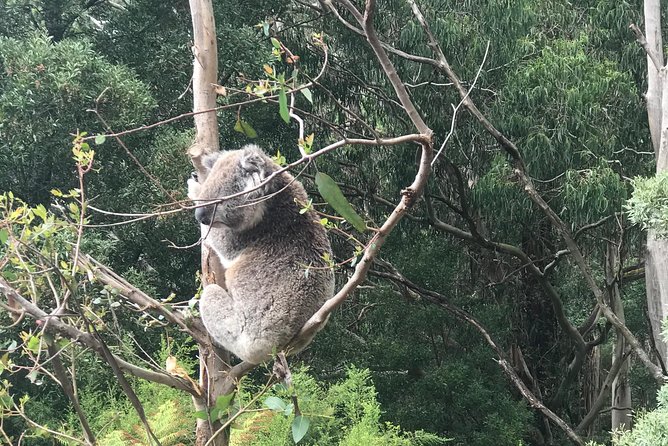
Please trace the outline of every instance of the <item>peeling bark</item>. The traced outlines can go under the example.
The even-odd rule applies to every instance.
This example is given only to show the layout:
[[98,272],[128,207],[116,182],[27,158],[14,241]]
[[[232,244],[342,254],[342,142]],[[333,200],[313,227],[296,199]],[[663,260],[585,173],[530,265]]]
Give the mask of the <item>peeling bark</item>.
[[[645,35],[646,45],[642,45],[647,52],[648,78],[648,89],[646,95],[646,103],[652,142],[656,157],[656,172],[660,173],[668,169],[668,107],[664,107],[668,102],[668,73],[664,63],[661,29],[661,9],[660,0],[645,0],[644,5]],[[661,334],[663,321],[668,315],[668,240],[656,238],[651,230],[648,235],[646,257],[646,289],[649,318],[656,347],[664,365],[668,358],[668,346]]]
[[[632,407],[631,390],[629,379],[629,361],[624,359],[627,346],[626,340],[620,330],[615,330],[616,335],[615,346],[613,352],[613,362],[622,360],[620,368],[612,383],[611,394],[611,427],[613,432],[619,430],[629,430],[631,426]],[[618,247],[612,243],[608,243],[606,257],[606,278],[610,301],[610,306],[621,322],[625,323],[624,309],[621,298],[620,285],[616,275],[619,270],[619,258]]]

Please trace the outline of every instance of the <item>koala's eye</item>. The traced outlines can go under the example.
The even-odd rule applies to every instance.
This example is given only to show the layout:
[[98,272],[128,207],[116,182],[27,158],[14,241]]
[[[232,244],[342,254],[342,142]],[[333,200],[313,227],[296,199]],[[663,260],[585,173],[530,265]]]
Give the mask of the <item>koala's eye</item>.
[[192,172],[191,173],[190,178],[198,182],[199,182],[198,173],[194,171]]

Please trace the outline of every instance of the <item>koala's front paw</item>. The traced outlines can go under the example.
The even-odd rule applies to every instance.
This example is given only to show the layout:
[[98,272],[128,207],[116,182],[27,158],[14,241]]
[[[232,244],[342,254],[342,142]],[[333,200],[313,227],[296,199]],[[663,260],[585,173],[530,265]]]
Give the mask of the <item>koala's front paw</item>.
[[201,185],[197,180],[197,175],[194,171],[191,177],[187,180],[188,194],[188,198],[195,201],[198,197]]

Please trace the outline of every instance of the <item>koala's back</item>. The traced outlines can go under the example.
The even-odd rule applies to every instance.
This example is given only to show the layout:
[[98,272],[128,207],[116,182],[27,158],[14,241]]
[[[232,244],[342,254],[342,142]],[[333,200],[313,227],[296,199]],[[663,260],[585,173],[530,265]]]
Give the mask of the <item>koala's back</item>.
[[[323,258],[326,252],[331,256],[331,247],[325,230],[319,222],[316,214],[311,211],[301,214],[299,203],[306,203],[307,197],[302,185],[288,174],[284,173],[277,176],[269,194],[262,198],[263,213],[258,223],[249,229],[238,231],[231,228],[211,228],[211,238],[208,242],[221,259],[225,269],[225,297],[216,289],[206,288],[200,306],[203,321],[214,339],[241,358],[256,363],[269,359],[272,353],[281,349],[295,336],[304,324],[334,292],[334,275]],[[234,314],[234,319],[225,315],[230,312]]]

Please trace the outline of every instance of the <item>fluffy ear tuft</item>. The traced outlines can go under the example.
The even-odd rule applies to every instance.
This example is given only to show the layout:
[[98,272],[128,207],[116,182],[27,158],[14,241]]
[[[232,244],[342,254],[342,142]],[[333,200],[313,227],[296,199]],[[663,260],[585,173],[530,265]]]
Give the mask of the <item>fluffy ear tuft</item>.
[[243,148],[243,152],[240,159],[240,166],[246,171],[250,173],[259,173],[261,177],[265,177],[266,161],[263,151],[258,146],[252,145],[248,145]]
[[220,157],[222,153],[221,151],[216,151],[205,155],[202,159],[202,164],[207,171],[210,171],[216,162]]

